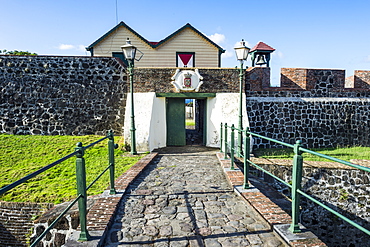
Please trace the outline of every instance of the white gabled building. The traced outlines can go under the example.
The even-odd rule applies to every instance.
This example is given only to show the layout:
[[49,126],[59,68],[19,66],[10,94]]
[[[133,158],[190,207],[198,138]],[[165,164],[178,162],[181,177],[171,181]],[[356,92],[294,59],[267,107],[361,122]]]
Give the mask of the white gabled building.
[[221,54],[226,51],[220,47],[207,37],[188,23],[164,39],[158,42],[150,42],[135,31],[123,22],[121,22],[85,49],[91,52],[91,56],[109,56],[118,57],[124,60],[121,48],[126,42],[128,37],[132,44],[145,54],[140,61],[134,63],[136,67],[221,67]]

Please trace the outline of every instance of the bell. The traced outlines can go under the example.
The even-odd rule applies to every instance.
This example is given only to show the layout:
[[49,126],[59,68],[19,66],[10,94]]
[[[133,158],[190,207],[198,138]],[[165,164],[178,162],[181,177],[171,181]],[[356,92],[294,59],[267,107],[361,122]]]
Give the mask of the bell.
[[257,60],[256,65],[262,65],[267,64],[265,60],[263,55],[258,55],[258,56]]

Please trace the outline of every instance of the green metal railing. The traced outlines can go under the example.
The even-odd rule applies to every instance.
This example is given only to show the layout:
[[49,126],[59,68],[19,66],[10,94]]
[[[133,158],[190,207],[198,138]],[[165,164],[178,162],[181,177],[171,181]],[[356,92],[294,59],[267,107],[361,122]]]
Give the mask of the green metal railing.
[[[0,195],[4,194],[17,186],[57,165],[70,158],[76,155],[76,171],[77,197],[69,205],[49,226],[30,246],[32,247],[37,245],[42,239],[54,226],[67,212],[70,209],[78,202],[79,215],[81,232],[80,231],[79,241],[88,241],[90,238],[87,228],[87,190],[108,170],[110,170],[110,194],[116,194],[114,182],[115,165],[114,158],[114,149],[118,148],[118,144],[114,144],[114,136],[113,131],[109,131],[106,136],[84,147],[81,142],[77,143],[77,147],[75,148],[75,152],[71,153],[64,157],[12,183],[0,189]],[[90,185],[86,186],[86,177],[85,160],[84,156],[85,150],[105,140],[108,139],[108,152],[109,164],[107,168],[102,171]]]
[[[231,127],[226,124],[221,123],[221,142],[220,149],[224,154],[225,159],[227,159],[227,155],[230,154],[231,164],[230,169],[234,169],[234,154],[237,152],[244,161],[244,183],[243,188],[248,190],[249,186],[248,178],[249,174],[249,164],[269,175],[291,189],[292,201],[291,207],[292,209],[292,221],[289,230],[293,233],[297,233],[301,232],[299,225],[299,208],[301,196],[303,196],[320,206],[324,208],[343,220],[367,234],[370,235],[370,231],[329,207],[301,190],[303,159],[302,153],[307,153],[349,166],[363,171],[370,172],[370,168],[358,165],[310,150],[302,147],[302,142],[298,139],[294,145],[286,143],[251,132],[250,132],[248,127],[244,130],[235,128],[233,124]],[[292,184],[290,184],[254,163],[250,159],[250,137],[256,137],[270,141],[293,149],[294,153],[293,161]],[[244,137],[243,150],[239,147],[235,147],[235,138],[234,131],[241,131]],[[228,128],[231,132],[230,137],[230,141],[228,141]]]

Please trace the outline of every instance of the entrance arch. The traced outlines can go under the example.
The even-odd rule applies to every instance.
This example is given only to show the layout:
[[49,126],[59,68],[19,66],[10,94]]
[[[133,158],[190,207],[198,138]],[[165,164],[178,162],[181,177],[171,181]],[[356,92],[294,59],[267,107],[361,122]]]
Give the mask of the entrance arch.
[[[159,97],[166,97],[166,129],[167,141],[166,146],[180,146],[196,144],[204,145],[206,144],[207,106],[207,98],[211,97],[215,97],[215,93],[157,93],[156,96]],[[195,99],[196,104],[195,119],[195,130],[186,130],[185,125],[185,99]]]

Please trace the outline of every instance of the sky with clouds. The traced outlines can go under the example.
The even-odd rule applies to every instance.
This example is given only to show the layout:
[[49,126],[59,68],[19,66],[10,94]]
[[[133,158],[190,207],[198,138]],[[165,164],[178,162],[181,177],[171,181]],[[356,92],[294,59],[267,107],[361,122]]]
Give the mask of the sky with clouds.
[[[61,1],[39,0],[0,0],[0,4],[2,12],[0,20],[0,50],[21,50],[35,52],[41,55],[89,55],[85,48],[116,25],[118,21],[123,21],[149,41],[160,41],[187,23],[192,25],[226,50],[222,57],[222,67],[234,67],[238,65],[233,50],[234,45],[243,38],[251,48],[261,40],[276,49],[271,58],[272,79],[278,81],[280,68],[286,67],[346,69],[346,76],[353,75],[353,70],[370,70],[370,16],[368,12],[370,8],[370,1],[358,0],[347,1],[341,0],[322,0],[300,1],[276,0],[232,2],[228,1],[192,0],[183,1],[175,0],[154,1],[150,0],[131,1],[123,0],[65,0]],[[246,64],[251,65],[250,59]]]

